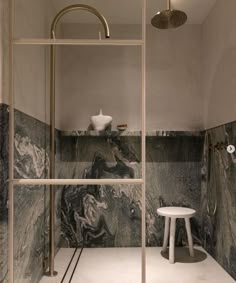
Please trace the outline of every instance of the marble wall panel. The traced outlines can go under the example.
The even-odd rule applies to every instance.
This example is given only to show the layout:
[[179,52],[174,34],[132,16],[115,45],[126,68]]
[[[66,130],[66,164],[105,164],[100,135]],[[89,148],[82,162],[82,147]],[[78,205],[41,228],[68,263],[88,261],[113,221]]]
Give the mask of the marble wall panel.
[[[44,273],[44,265],[47,264],[49,241],[49,187],[43,186],[15,186],[15,199],[14,203],[15,215],[15,228],[14,232],[15,242],[15,282],[22,282],[27,283],[38,282]],[[24,178],[41,179],[49,177],[49,126],[19,111],[15,111],[15,128],[14,151],[14,178]],[[61,213],[59,212],[60,208],[55,201],[56,209],[56,244],[59,242]],[[58,190],[56,190],[56,201],[57,195]],[[58,132],[56,132],[56,137],[58,136]]]
[[[15,186],[14,195],[14,218],[15,260],[14,262],[15,282],[19,283],[24,282],[35,283],[39,281],[43,274],[43,264],[44,260],[48,255],[48,237],[49,215],[49,194],[48,189],[44,186],[28,186]],[[40,179],[48,177],[49,161],[49,129],[47,125],[19,111],[15,111],[15,128],[14,151],[14,178],[25,178]]]
[[0,282],[7,283],[7,239],[8,241],[7,234],[7,216],[8,210],[7,211],[8,188],[7,182],[8,176],[8,148],[9,116],[7,105],[4,104],[0,104],[0,162]]
[[[140,232],[141,226],[141,188],[133,186],[74,186],[64,186],[62,194],[62,229],[61,246],[85,246],[89,247],[110,246],[141,246]],[[201,181],[201,163],[203,143],[202,133],[166,132],[156,132],[154,136],[147,136],[147,193],[146,197],[147,215],[147,246],[158,246],[162,245],[164,220],[156,215],[156,209],[161,206],[174,205],[192,207],[199,211],[200,207]],[[57,167],[59,177],[76,178],[137,178],[141,177],[140,149],[141,141],[140,136],[88,136],[61,137],[61,144],[60,161]],[[187,241],[183,222],[179,221],[177,225],[177,233],[176,238],[178,246],[185,245]],[[192,221],[192,225],[195,243],[201,244],[201,234],[199,214]],[[124,223],[118,234],[114,233],[114,223]],[[92,221],[87,212],[92,210],[98,219]],[[112,211],[117,207],[122,207],[123,214]],[[108,217],[109,214],[118,217],[116,221]],[[119,236],[122,231],[123,235]]]
[[[236,279],[235,265],[236,253],[235,248],[236,230],[236,155],[227,153],[225,149],[209,150],[209,144],[217,145],[217,143],[236,144],[236,123],[232,123],[208,131],[208,146],[205,141],[204,158],[202,160],[203,144],[203,133],[187,132],[157,132],[147,136],[147,189],[146,200],[147,246],[158,246],[162,245],[164,222],[156,213],[156,209],[161,206],[174,205],[192,207],[198,211],[191,223],[195,243],[202,244],[223,267]],[[82,246],[91,247],[121,247],[141,245],[141,186],[120,186],[59,186],[56,191],[57,221],[57,241],[60,247]],[[140,139],[139,135],[117,136],[64,136],[57,131],[56,147],[57,177],[62,178],[137,178],[141,177]],[[38,282],[43,273],[43,260],[48,256],[48,192],[45,187],[19,186],[15,189],[15,238],[17,239],[15,249],[15,266],[16,282]],[[15,161],[14,172],[16,178],[44,178],[48,177],[49,155],[49,131],[48,126],[16,110],[15,115]],[[1,135],[0,140],[1,151],[0,160],[1,187],[0,202],[1,215],[0,228],[1,274],[1,282],[6,282],[7,270],[6,246],[7,242],[7,190],[6,181],[8,177],[8,113],[6,105],[1,105],[0,118]],[[179,221],[177,225],[176,244],[182,246],[187,243],[185,230],[183,222]]]
[[201,201],[202,223],[202,232],[203,246],[221,265],[236,281],[236,153],[229,154],[226,149],[226,145],[232,144],[236,146],[236,122],[234,122],[207,131],[207,135],[205,139],[204,156],[204,161],[203,180]]

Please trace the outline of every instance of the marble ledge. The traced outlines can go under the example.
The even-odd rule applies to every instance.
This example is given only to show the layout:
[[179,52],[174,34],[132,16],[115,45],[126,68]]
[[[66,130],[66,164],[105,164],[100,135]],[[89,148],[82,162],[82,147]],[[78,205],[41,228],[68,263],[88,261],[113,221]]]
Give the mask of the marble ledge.
[[[130,130],[122,131],[115,130],[111,131],[99,131],[89,130],[91,131],[83,130],[73,130],[71,131],[61,131],[61,135],[64,136],[68,136],[81,137],[85,136],[86,137],[98,137],[96,136],[105,137],[128,136],[141,136],[141,131],[134,130],[134,131]],[[187,136],[203,136],[204,132],[202,131],[147,131],[146,134],[147,137],[156,137],[154,136],[162,137],[166,137]]]

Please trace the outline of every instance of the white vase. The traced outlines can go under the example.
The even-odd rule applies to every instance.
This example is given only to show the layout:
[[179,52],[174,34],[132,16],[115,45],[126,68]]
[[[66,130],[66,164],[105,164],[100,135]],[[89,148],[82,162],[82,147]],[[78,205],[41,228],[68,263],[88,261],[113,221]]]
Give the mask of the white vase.
[[102,110],[102,108],[99,113],[99,115],[93,116],[91,118],[92,125],[94,129],[94,130],[99,131],[104,131],[112,122],[112,118],[111,116],[107,116],[103,115]]

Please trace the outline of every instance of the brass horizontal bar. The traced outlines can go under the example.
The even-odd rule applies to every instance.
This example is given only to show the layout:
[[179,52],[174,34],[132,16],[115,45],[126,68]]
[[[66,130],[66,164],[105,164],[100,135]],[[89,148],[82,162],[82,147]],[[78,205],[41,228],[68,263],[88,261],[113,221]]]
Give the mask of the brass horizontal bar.
[[14,185],[110,185],[115,184],[126,185],[130,184],[131,185],[139,184],[143,184],[143,180],[141,179],[14,179],[12,181]]
[[41,39],[33,38],[27,39],[21,38],[19,39],[14,39],[13,42],[14,45],[91,45],[100,46],[98,45],[105,46],[141,46],[145,43],[144,42],[143,40],[114,40],[106,39],[98,40],[100,39],[95,40],[91,39],[91,40],[84,39],[86,40],[80,39]]

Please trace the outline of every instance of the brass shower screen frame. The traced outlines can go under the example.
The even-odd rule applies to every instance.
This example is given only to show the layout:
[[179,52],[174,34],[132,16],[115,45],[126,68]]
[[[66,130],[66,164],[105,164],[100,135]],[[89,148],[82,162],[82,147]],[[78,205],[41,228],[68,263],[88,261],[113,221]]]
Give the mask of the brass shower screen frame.
[[[108,25],[105,18],[94,8],[87,5],[80,4],[68,6],[60,11],[53,20],[51,27],[51,39],[22,38],[14,39],[14,2],[18,0],[9,0],[9,75],[9,108],[10,112],[9,119],[9,195],[8,218],[8,267],[9,283],[14,283],[14,186],[21,185],[21,186],[32,185],[43,185],[50,186],[50,238],[49,273],[50,277],[55,275],[54,266],[55,246],[54,248],[55,236],[54,230],[55,204],[54,191],[53,186],[58,185],[76,185],[87,184],[87,185],[138,184],[142,185],[142,283],[146,283],[146,253],[145,249],[146,244],[145,201],[146,189],[145,185],[146,173],[146,142],[145,138],[146,128],[146,0],[140,0],[142,4],[142,40],[112,40],[107,41],[102,39],[98,40],[64,39],[56,39],[56,28],[58,23],[63,16],[69,12],[79,10],[89,11],[98,17],[102,23],[104,28],[107,39],[110,34]],[[55,45],[82,45],[105,46],[140,46],[142,51],[142,132],[141,136],[142,162],[142,179],[55,179]],[[45,46],[50,45],[50,162],[50,179],[14,179],[14,110],[13,73],[14,69],[13,58],[13,47],[16,45],[26,45]]]

